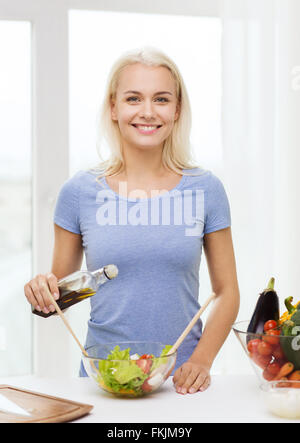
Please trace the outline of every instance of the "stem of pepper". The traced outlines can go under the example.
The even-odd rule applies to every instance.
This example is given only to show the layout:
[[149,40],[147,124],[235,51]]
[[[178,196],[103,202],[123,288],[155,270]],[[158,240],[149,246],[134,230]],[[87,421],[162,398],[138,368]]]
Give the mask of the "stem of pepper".
[[289,314],[293,313],[296,309],[294,305],[292,305],[293,297],[291,296],[287,298],[286,297],[284,304],[285,302],[285,305],[289,313]]

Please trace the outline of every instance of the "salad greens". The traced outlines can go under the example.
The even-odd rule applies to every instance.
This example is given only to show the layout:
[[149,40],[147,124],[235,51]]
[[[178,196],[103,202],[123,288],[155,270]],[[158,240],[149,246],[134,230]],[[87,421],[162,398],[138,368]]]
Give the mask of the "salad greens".
[[97,382],[104,388],[116,393],[127,393],[133,395],[139,395],[145,392],[149,392],[149,386],[146,381],[146,380],[150,378],[150,373],[161,365],[167,360],[164,358],[160,358],[168,353],[172,346],[167,344],[158,358],[153,355],[148,355],[144,354],[143,356],[135,355],[137,359],[130,359],[130,348],[123,350],[117,345],[108,355],[106,360],[99,361],[99,372],[97,375]]

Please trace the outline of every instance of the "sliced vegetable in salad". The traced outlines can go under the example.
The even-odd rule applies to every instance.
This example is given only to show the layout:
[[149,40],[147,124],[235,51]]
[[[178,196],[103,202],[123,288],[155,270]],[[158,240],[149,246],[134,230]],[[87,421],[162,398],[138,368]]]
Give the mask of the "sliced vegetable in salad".
[[[155,380],[154,375],[158,375],[158,368],[166,363],[166,358],[163,358],[173,346],[167,344],[159,357],[149,354],[145,354],[141,356],[137,354],[130,355],[130,348],[121,350],[118,344],[107,356],[106,360],[99,361],[99,370],[96,381],[101,386],[111,392],[123,394],[138,395],[153,390],[157,385],[150,382]],[[162,374],[160,378],[156,377],[156,383],[160,385],[163,380]]]

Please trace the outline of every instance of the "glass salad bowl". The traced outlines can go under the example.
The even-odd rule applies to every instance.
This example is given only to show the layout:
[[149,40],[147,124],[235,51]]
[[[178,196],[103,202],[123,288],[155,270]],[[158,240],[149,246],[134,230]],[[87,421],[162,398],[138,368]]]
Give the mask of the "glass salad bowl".
[[[282,335],[280,328],[273,329],[273,332],[260,333],[248,333],[247,330],[249,325],[249,321],[241,321],[234,324],[232,328],[248,357],[252,367],[260,382],[275,382],[280,380],[287,383],[290,388],[294,388],[296,383],[292,383],[300,380],[300,335],[290,336]],[[277,388],[287,386],[283,383],[276,383]]]
[[118,342],[95,345],[86,349],[88,356],[82,355],[83,364],[87,373],[97,386],[106,391],[118,396],[131,397],[140,397],[158,390],[171,373],[175,365],[177,355],[177,351],[167,355],[172,346],[156,342]]

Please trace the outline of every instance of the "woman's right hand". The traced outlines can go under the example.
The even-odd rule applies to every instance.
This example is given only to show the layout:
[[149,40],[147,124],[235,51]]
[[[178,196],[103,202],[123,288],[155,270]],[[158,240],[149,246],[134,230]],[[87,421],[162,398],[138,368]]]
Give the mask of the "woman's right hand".
[[52,303],[51,299],[49,296],[49,292],[51,293],[55,300],[59,299],[58,281],[56,277],[53,273],[49,273],[44,275],[40,274],[28,282],[24,287],[24,292],[28,302],[39,312],[43,311],[46,315],[50,312],[55,312],[56,310]]

